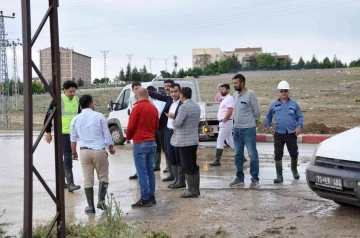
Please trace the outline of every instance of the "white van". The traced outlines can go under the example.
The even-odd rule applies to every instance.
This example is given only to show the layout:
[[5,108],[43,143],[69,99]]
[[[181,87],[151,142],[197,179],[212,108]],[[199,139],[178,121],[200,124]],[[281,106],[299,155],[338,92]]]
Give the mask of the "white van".
[[356,127],[334,136],[320,143],[314,152],[311,164],[306,168],[307,182],[311,190],[321,197],[332,200],[339,205],[353,205],[360,206],[360,127]]
[[[110,102],[108,106],[109,111],[110,111],[108,120],[107,122],[113,139],[115,144],[119,145],[124,143],[126,139],[126,128],[127,128],[130,110],[129,100],[134,94],[131,89],[131,84],[125,86],[119,95],[115,102]],[[217,112],[219,107],[219,103],[210,103],[202,102],[201,99],[198,84],[196,81],[179,81],[179,78],[170,78],[170,79],[177,83],[182,87],[190,87],[192,90],[192,100],[198,103],[201,109],[201,112],[199,128],[199,133],[200,139],[204,139],[215,138],[218,133],[218,129]],[[164,92],[164,81],[168,79],[168,78],[156,78],[149,82],[145,82],[141,83],[142,87],[146,88],[151,85],[157,88],[158,92]]]

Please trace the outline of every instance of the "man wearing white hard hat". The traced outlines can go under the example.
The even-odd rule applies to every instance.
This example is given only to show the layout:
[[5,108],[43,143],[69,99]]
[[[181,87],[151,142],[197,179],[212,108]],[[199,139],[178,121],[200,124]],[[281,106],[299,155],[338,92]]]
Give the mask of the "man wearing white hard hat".
[[[288,150],[291,158],[291,169],[294,179],[299,179],[299,174],[297,170],[298,154],[297,136],[301,133],[304,123],[302,112],[298,103],[289,97],[290,91],[290,87],[287,81],[281,81],[278,85],[279,98],[271,104],[265,118],[265,126],[270,134],[274,132],[274,136],[275,164],[277,176],[273,183],[279,183],[283,182],[282,164],[282,160],[284,149],[284,145],[286,144]],[[275,131],[271,126],[272,119],[274,118]]]

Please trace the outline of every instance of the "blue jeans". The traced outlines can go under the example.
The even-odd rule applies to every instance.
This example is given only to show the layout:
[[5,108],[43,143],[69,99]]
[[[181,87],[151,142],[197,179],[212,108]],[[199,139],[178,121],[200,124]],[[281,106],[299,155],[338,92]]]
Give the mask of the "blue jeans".
[[155,181],[154,166],[153,168],[154,163],[157,145],[156,145],[155,141],[150,141],[134,144],[133,149],[133,156],[139,183],[141,192],[141,198],[144,200],[149,200],[150,197],[155,197],[155,187],[156,183]]
[[258,154],[256,146],[256,127],[251,128],[234,128],[233,133],[234,149],[235,153],[234,158],[237,171],[236,175],[239,180],[244,180],[243,166],[244,154],[244,146],[246,146],[250,160],[250,173],[253,179],[259,180],[258,176],[259,174],[259,161]]

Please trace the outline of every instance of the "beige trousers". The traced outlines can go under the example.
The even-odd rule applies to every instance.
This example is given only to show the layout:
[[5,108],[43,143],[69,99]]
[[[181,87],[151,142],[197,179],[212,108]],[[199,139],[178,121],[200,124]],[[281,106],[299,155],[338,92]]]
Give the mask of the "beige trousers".
[[80,159],[83,172],[84,182],[84,188],[90,188],[94,186],[94,169],[96,170],[97,176],[99,181],[108,183],[109,179],[108,178],[109,164],[108,159],[108,155],[107,151],[103,149],[101,150],[93,150],[83,149],[85,150],[80,150]]

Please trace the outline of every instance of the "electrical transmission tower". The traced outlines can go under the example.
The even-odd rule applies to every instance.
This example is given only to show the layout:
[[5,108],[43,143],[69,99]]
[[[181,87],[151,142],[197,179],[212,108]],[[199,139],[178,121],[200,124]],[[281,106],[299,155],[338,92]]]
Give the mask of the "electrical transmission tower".
[[0,84],[1,88],[0,89],[1,93],[0,100],[0,127],[7,128],[9,127],[10,122],[9,99],[9,80],[8,76],[7,55],[7,48],[9,44],[8,40],[6,39],[5,26],[4,18],[15,18],[15,13],[12,14],[12,16],[4,16],[2,11],[0,11]]
[[177,74],[178,61],[177,63],[178,56],[174,55],[176,56],[173,56],[174,62],[173,67],[174,65],[175,74]]
[[109,51],[104,51],[106,50],[100,52],[104,55],[104,78],[107,78],[107,68],[106,61],[106,57]]
[[165,63],[165,72],[167,72],[167,63],[168,59],[164,59]]
[[150,67],[149,70],[151,71],[149,71],[152,75],[152,62],[153,58],[148,58]]
[[130,72],[129,73],[129,82],[132,82],[132,76],[131,63],[131,59],[133,55],[134,54],[127,54],[127,55],[129,59]]
[[18,38],[17,41],[18,42],[12,41],[10,44],[10,46],[13,52],[13,76],[12,81],[13,79],[12,98],[12,105],[15,110],[19,109],[18,108],[19,102],[19,87],[18,83],[19,83],[18,69],[17,64],[17,60],[16,47],[20,45],[20,46],[22,45],[19,40]]

